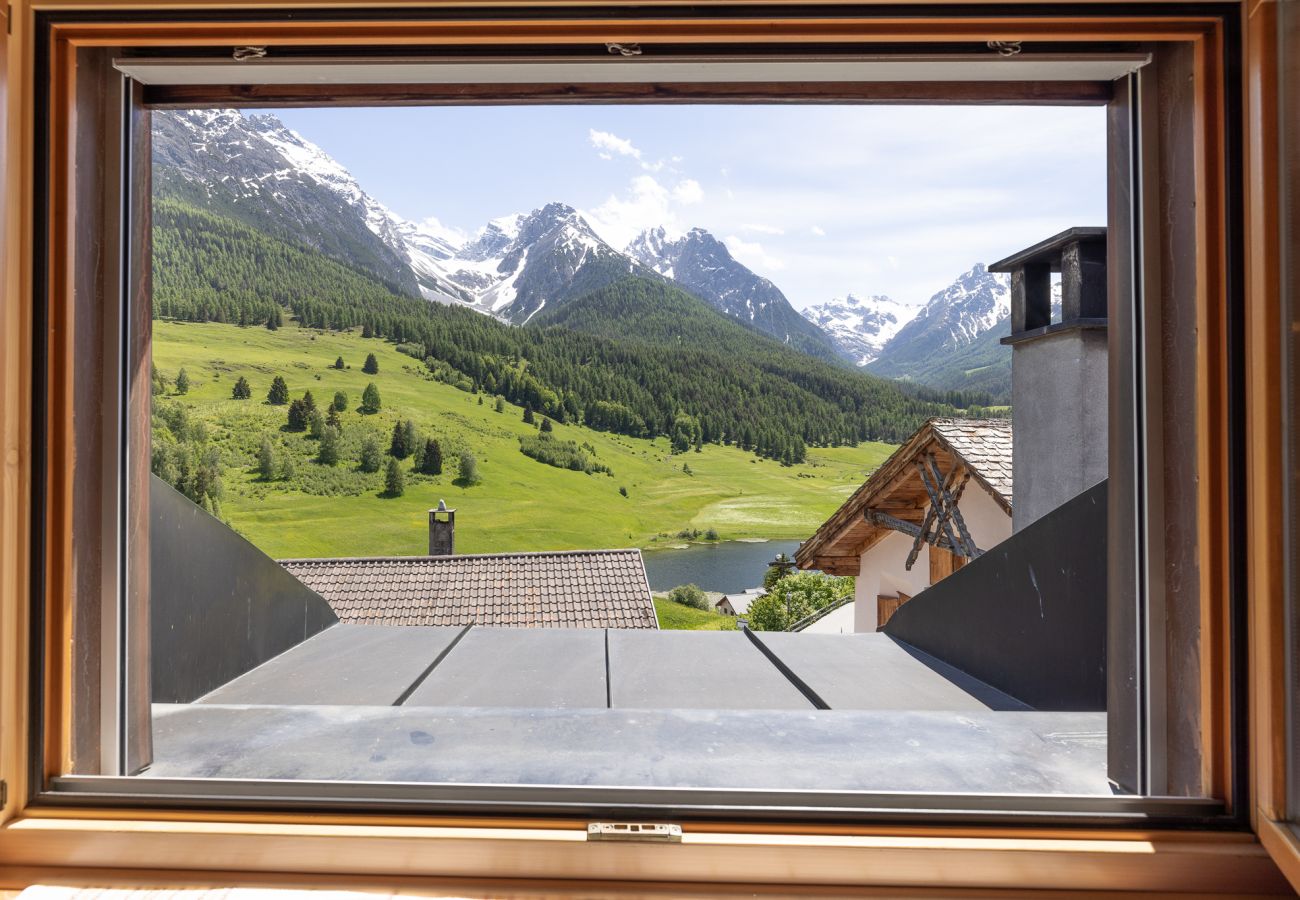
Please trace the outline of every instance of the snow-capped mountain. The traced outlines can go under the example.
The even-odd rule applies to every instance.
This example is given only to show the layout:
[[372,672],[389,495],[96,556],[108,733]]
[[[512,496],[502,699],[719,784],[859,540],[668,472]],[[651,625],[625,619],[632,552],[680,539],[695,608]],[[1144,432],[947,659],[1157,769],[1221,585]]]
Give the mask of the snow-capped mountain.
[[876,295],[860,298],[850,292],[844,299],[837,298],[805,308],[802,312],[803,316],[831,336],[845,356],[861,367],[873,361],[879,356],[881,350],[918,311],[917,307],[907,305],[884,295]]
[[624,250],[628,255],[656,273],[675,282],[719,311],[797,349],[825,358],[841,358],[841,353],[829,336],[794,310],[782,292],[769,280],[758,275],[733,258],[726,245],[702,228],[694,228],[680,236],[669,234],[662,226],[639,234]]
[[416,296],[421,291],[410,262],[403,231],[420,230],[401,221],[362,191],[353,177],[331,157],[290,130],[272,115],[243,115],[235,110],[157,111],[153,117],[153,147],[157,193],[174,194],[283,237],[311,246],[350,266],[368,271],[396,290]]
[[475,308],[516,324],[524,324],[549,303],[553,306],[631,274],[648,274],[639,265],[604,242],[576,210],[562,203],[551,203],[530,213],[494,220],[456,254],[439,263],[441,276],[473,297],[466,300]]
[[906,374],[901,369],[912,363],[943,353],[951,353],[964,347],[1010,315],[1009,276],[990,273],[981,262],[959,277],[951,285],[936,293],[883,347],[871,369],[881,374]]
[[434,301],[462,304],[512,323],[524,324],[547,305],[556,305],[632,274],[670,279],[724,313],[800,350],[830,359],[843,356],[828,335],[796,313],[778,288],[734,259],[723,243],[701,228],[671,239],[661,228],[641,235],[622,253],[601,239],[577,211],[561,202],[491,221],[470,239],[434,220],[406,221],[365,192],[347,168],[271,115],[244,115],[235,110],[189,110],[154,114],[155,171],[159,188],[294,241],[305,243],[348,265],[374,274],[395,290]]

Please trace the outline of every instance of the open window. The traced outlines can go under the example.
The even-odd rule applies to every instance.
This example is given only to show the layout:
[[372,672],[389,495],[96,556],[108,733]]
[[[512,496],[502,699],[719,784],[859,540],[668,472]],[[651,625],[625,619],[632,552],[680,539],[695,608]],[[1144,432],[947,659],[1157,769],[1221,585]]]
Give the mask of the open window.
[[[122,42],[63,47],[42,139],[59,150],[41,188],[50,205],[51,343],[39,391],[48,405],[47,581],[42,628],[47,691],[42,743],[41,801],[402,807],[691,816],[881,818],[903,809],[953,817],[1041,815],[1102,821],[1231,821],[1237,773],[1226,713],[1233,649],[1216,624],[1231,621],[1235,427],[1227,404],[1236,231],[1221,157],[1193,159],[1189,139],[1222,114],[1193,41],[1080,38],[1050,52],[956,42],[948,53],[914,47],[771,47],[771,53],[689,52],[649,35],[638,43],[555,43],[552,56],[523,56],[502,45],[379,56],[268,42],[197,50]],[[666,256],[641,259],[642,282],[592,281],[567,299],[621,304],[617,316],[551,321],[561,305],[545,280],[513,323],[469,311],[528,255],[517,233],[422,270],[371,232],[336,227],[357,211],[335,196],[339,221],[310,220],[301,197],[246,212],[257,191],[218,197],[208,182],[175,180],[211,110],[398,105],[691,104],[1087,104],[1104,113],[1105,222],[1067,222],[989,256],[983,276],[1002,293],[1007,329],[987,350],[1010,363],[1009,403],[866,379],[852,367],[706,314]],[[626,538],[575,548],[477,544],[472,530],[489,516],[457,498],[507,450],[476,454],[465,433],[504,432],[513,464],[602,486],[601,504],[639,504],[644,483],[621,485],[619,467],[646,453],[683,481],[751,467],[811,492],[826,487],[807,459],[831,460],[870,440],[891,444],[825,507],[792,559],[800,568],[858,581],[830,603],[779,594],[790,633],[670,634],[635,555],[594,553]],[[830,403],[789,434],[693,400],[702,379],[672,381],[675,404],[638,406],[599,389],[632,320],[647,328],[689,320],[694,376],[730,351],[758,402],[773,396],[772,371],[805,385],[796,403]],[[369,495],[420,487],[420,510],[381,524],[315,517],[365,550],[287,551],[311,517],[276,518],[286,467],[333,467],[343,455]],[[221,522],[241,520],[204,467],[247,483],[243,512],[259,504],[265,550]],[[483,617],[455,620],[449,598],[487,585]],[[219,390],[230,416],[203,424],[192,410]],[[220,113],[238,140],[282,140],[247,127],[240,113]],[[265,177],[229,146],[230,181]],[[369,550],[389,525],[404,532],[394,553]],[[862,433],[817,431],[832,412]],[[310,294],[342,284],[353,306]],[[212,278],[219,250],[230,277]],[[833,616],[857,633],[831,634]]]

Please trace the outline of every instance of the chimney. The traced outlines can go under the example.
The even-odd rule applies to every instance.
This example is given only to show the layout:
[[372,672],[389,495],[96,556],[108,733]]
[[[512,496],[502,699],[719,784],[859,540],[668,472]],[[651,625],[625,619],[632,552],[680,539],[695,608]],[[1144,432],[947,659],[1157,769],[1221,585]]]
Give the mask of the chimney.
[[[1012,347],[1013,493],[1013,528],[1016,532],[1107,477],[1109,411],[1108,404],[1106,228],[1074,227],[988,267],[989,271],[1011,274],[1011,335],[1001,342]],[[1052,322],[1051,274],[1061,273],[1062,320]]]
[[429,556],[449,556],[454,555],[454,527],[455,509],[449,509],[446,505],[445,500],[440,500],[438,508],[429,510]]

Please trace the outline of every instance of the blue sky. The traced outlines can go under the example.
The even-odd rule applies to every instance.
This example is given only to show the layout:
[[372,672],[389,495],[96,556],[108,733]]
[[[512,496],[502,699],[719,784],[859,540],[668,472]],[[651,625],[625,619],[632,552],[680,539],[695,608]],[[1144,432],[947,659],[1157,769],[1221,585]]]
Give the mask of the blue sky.
[[275,110],[282,121],[347,166],[366,191],[407,220],[436,219],[445,226],[473,235],[487,220],[559,200],[580,209],[604,238],[621,248],[637,231],[660,223],[681,230],[700,225],[725,241],[738,259],[775,282],[798,308],[847,294],[887,294],[902,302],[921,303],[977,262],[991,262],[1070,226],[1105,224],[1105,125],[1103,108],[832,106],[525,106],[491,107]]

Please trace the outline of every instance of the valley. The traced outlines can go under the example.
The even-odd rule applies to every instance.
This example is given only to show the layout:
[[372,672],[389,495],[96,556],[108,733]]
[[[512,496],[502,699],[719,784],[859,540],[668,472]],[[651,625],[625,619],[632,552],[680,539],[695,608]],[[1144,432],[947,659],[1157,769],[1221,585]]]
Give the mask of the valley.
[[[599,431],[574,424],[553,424],[555,438],[588,445],[613,475],[572,472],[544,464],[520,453],[519,438],[538,431],[522,421],[523,408],[507,403],[498,414],[492,398],[437,381],[420,362],[399,352],[394,343],[361,337],[359,329],[336,333],[286,324],[274,332],[260,326],[158,320],[154,322],[153,363],[168,385],[155,399],[156,407],[183,406],[206,433],[205,443],[219,450],[221,462],[220,514],[246,538],[273,557],[416,555],[426,551],[426,511],[443,499],[457,510],[457,550],[470,553],[627,546],[650,547],[682,543],[674,535],[681,530],[716,531],[721,539],[748,537],[803,539],[894,449],[889,443],[867,442],[845,447],[808,447],[806,462],[788,467],[734,447],[709,444],[674,455],[666,436],[651,440]],[[419,475],[404,461],[405,490],[400,497],[384,497],[384,472],[358,472],[357,458],[364,436],[372,436],[386,451],[395,422],[412,420],[421,437],[438,439],[447,463],[442,476]],[[314,461],[320,443],[305,433],[285,432],[286,408],[264,402],[275,375],[284,377],[292,399],[309,390],[323,410],[339,390],[347,393],[339,462],[331,467]],[[262,437],[269,437],[278,455],[292,460],[293,474],[285,480],[262,481],[256,466]],[[456,460],[463,449],[475,454],[481,481],[474,485],[457,484]],[[383,404],[374,416],[357,413],[363,391],[373,381]],[[238,378],[246,377],[252,392],[248,400],[230,399]],[[360,371],[367,354],[374,353],[380,370],[373,376]],[[189,390],[177,396],[174,378],[185,368]],[[341,356],[347,369],[332,368]]]

